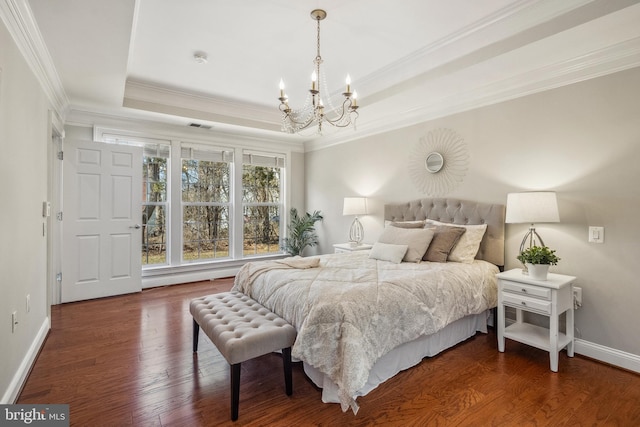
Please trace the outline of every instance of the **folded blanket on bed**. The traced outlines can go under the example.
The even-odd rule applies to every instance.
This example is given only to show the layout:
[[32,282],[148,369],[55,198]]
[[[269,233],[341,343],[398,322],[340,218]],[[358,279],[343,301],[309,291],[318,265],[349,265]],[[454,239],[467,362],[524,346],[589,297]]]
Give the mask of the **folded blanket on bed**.
[[[355,401],[356,392],[366,383],[371,367],[380,357],[399,345],[424,335],[436,332],[448,324],[469,314],[477,314],[497,304],[495,279],[496,267],[483,261],[476,261],[472,264],[452,263],[405,263],[397,264],[369,259],[367,253],[324,255],[309,259],[309,264],[302,261],[249,263],[242,267],[236,278],[234,289],[245,293],[295,326],[298,332],[292,351],[292,356],[317,368],[331,379],[338,387],[342,409],[347,410],[350,406],[356,413],[358,406]],[[314,265],[317,259],[320,268],[291,268],[295,264]]]
[[258,276],[269,271],[279,269],[302,269],[317,268],[320,264],[320,259],[317,257],[306,257],[295,256],[291,257],[272,261],[254,262],[248,263],[243,266],[236,276],[235,282],[251,283]]

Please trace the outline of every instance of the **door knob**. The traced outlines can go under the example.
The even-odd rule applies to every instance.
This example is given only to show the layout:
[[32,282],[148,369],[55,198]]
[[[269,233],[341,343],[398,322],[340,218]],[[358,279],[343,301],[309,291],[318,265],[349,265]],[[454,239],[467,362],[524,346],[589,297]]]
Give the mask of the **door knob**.
[[139,229],[141,228],[141,225],[139,224],[135,224],[134,226],[131,226],[128,228]]

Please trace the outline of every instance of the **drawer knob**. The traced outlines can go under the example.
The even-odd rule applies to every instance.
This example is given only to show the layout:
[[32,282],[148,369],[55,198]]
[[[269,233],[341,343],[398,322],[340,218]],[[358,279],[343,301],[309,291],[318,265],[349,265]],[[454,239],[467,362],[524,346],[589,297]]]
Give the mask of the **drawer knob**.
[[524,288],[522,288],[522,292],[525,293],[527,293],[527,290]]
[[520,303],[524,306],[526,306],[526,302],[524,301],[523,301]]

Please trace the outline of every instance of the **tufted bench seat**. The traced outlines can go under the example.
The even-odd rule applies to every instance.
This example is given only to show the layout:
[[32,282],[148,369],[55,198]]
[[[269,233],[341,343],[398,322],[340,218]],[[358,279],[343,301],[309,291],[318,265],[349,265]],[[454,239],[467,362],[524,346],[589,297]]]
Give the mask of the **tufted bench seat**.
[[197,353],[199,333],[201,328],[228,362],[231,367],[231,419],[235,421],[238,417],[240,374],[241,362],[275,351],[282,350],[285,377],[286,395],[292,395],[291,347],[296,339],[296,331],[294,327],[243,293],[234,291],[204,296],[190,301],[190,312],[193,317],[193,351]]

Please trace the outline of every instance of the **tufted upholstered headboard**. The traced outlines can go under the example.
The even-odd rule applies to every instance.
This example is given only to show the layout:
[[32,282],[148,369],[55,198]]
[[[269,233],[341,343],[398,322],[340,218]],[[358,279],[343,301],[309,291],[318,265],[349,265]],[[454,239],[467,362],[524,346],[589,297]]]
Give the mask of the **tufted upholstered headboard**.
[[492,263],[500,267],[504,266],[505,206],[500,204],[491,204],[448,198],[425,198],[401,204],[387,204],[384,208],[384,219],[391,221],[405,221],[431,219],[443,222],[457,224],[488,224],[487,229],[480,246],[476,259],[481,259]]

